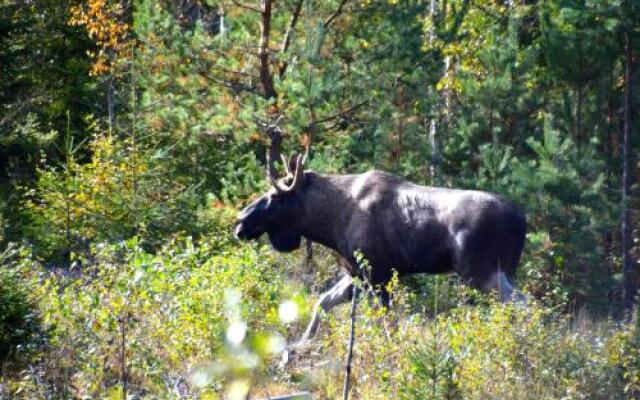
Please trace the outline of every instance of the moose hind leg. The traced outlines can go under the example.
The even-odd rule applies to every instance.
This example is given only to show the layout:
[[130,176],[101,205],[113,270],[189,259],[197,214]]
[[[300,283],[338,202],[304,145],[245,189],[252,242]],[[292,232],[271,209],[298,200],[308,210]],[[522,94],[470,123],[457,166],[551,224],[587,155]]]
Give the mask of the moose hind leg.
[[525,306],[530,299],[526,295],[519,291],[514,289],[511,282],[504,272],[499,271],[492,274],[487,282],[483,285],[482,289],[485,293],[494,290],[498,293],[498,300],[503,303],[513,302]]
[[514,291],[512,285],[510,281],[504,272],[500,271],[496,271],[490,275],[490,276],[481,288],[485,292],[489,292],[494,290],[497,292],[499,301],[503,303],[510,302],[513,298]]
[[315,336],[320,323],[321,310],[327,312],[332,308],[344,302],[348,301],[352,293],[353,279],[350,275],[345,275],[330,289],[320,295],[320,297],[315,305],[312,317],[307,328],[300,341],[302,343],[308,341]]

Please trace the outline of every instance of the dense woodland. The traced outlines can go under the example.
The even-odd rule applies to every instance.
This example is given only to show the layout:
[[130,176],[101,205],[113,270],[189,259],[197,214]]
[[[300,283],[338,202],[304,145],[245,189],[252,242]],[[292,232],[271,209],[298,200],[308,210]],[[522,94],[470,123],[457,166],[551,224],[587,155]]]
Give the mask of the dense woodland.
[[456,276],[416,277],[393,282],[394,308],[388,310],[364,299],[359,305],[351,396],[360,399],[631,399],[640,397],[640,323],[634,314],[640,267],[639,127],[636,111],[639,99],[640,2],[633,0],[221,0],[1,0],[0,13],[0,398],[159,398],[246,399],[308,389],[317,398],[339,398],[348,330],[348,306],[326,316],[316,344],[287,366],[278,365],[283,346],[300,335],[319,290],[339,272],[334,255],[316,244],[287,256],[271,250],[266,241],[239,244],[231,234],[236,212],[269,187],[265,174],[266,160],[310,149],[308,167],[322,173],[352,173],[381,168],[423,185],[488,190],[514,200],[527,214],[527,241],[516,284],[533,298],[527,307],[504,305],[461,284]]

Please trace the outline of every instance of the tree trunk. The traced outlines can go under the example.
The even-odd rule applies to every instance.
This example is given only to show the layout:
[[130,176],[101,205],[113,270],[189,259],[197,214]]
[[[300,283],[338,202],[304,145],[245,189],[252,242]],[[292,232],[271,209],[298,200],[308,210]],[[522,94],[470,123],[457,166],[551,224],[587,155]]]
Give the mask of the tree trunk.
[[[272,69],[271,71],[269,57],[270,51],[269,47],[271,28],[272,4],[272,0],[262,0],[260,9],[261,17],[261,30],[258,55],[260,66],[260,80],[264,91],[263,96],[266,100],[274,99],[274,103],[268,113],[270,117],[275,117],[278,111],[277,100],[277,93],[274,86]],[[275,163],[280,159],[282,136],[280,129],[277,124],[267,126],[266,132],[270,139],[270,144],[267,150],[269,154],[269,159],[274,161],[267,164],[268,173],[272,176],[277,176],[275,169]]]
[[633,57],[631,36],[628,32],[625,39],[625,68],[624,85],[625,89],[624,100],[624,119],[623,142],[623,186],[622,203],[623,209],[622,232],[622,262],[624,281],[624,309],[630,317],[637,289],[637,279],[634,262],[631,258],[632,232],[630,203],[631,197],[632,175],[632,158],[631,139],[633,123],[633,106],[632,102],[633,90]]
[[[428,167],[431,183],[433,185],[437,185],[436,178],[437,173],[436,166],[438,162],[439,155],[437,137],[437,118],[432,111],[428,124],[428,136],[431,153],[431,158],[429,168]],[[429,13],[432,20],[435,18],[437,6],[436,0],[430,0],[430,9]],[[435,36],[434,32],[429,32],[429,44],[432,45]],[[429,91],[433,91],[432,87]]]
[[115,119],[114,91],[114,84],[112,76],[109,76],[106,82],[107,90],[107,102],[108,118],[109,134],[113,134]]
[[261,3],[261,32],[259,48],[260,72],[260,78],[264,91],[264,97],[267,99],[276,98],[277,93],[276,93],[273,82],[273,76],[270,68],[269,53],[270,51],[269,46],[271,26],[272,2],[269,0],[263,0]]

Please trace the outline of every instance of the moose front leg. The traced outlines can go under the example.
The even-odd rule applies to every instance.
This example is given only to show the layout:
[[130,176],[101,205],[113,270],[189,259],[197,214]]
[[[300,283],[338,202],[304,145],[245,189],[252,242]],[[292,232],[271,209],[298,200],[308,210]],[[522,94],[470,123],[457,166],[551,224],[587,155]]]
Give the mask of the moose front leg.
[[319,326],[321,314],[321,310],[327,312],[333,307],[349,300],[352,293],[353,278],[347,274],[342,278],[330,289],[320,295],[320,297],[314,307],[313,314],[308,326],[299,343],[302,344],[312,339],[315,335]]
[[281,366],[284,367],[289,363],[291,355],[296,353],[298,349],[305,347],[315,335],[319,327],[321,315],[321,310],[327,312],[332,308],[350,299],[353,291],[353,278],[348,274],[343,277],[329,290],[321,294],[314,307],[313,314],[305,332],[299,341],[286,348],[282,355]]

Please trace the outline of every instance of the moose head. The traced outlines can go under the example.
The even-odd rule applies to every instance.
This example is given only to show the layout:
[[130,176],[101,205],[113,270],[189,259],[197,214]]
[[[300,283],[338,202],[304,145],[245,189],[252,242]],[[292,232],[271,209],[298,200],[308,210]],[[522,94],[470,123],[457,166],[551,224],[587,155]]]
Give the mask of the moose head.
[[277,251],[290,252],[298,248],[301,243],[302,235],[295,225],[296,213],[301,207],[303,197],[299,194],[304,178],[304,166],[308,153],[308,147],[307,152],[303,155],[292,156],[288,163],[285,157],[281,157],[287,174],[279,179],[272,174],[272,161],[267,154],[267,178],[271,182],[272,188],[255,201],[243,209],[240,213],[235,230],[236,238],[244,240],[256,239],[264,233],[268,234],[270,242]]

